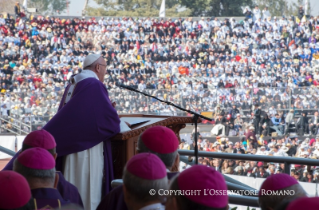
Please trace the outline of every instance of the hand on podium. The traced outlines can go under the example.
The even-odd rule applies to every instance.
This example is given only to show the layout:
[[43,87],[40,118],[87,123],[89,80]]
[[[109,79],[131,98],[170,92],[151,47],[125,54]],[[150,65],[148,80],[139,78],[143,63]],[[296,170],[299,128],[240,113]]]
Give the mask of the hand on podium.
[[113,109],[114,108],[116,107],[116,102],[112,102]]

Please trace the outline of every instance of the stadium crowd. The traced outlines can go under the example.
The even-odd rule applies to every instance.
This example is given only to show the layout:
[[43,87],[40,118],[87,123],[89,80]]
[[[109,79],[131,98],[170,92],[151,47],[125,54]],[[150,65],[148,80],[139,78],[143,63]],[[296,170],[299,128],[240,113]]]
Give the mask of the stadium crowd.
[[[261,11],[257,8],[248,11],[244,20],[238,21],[234,18],[221,20],[217,17],[205,18],[179,18],[175,19],[139,18],[124,17],[120,18],[67,18],[36,16],[27,17],[0,15],[0,35],[1,113],[2,117],[11,116],[13,123],[25,122],[34,124],[47,122],[57,111],[64,89],[72,75],[81,72],[83,59],[90,53],[101,53],[107,62],[107,73],[105,83],[111,99],[117,103],[118,113],[146,113],[180,115],[185,114],[169,106],[116,87],[118,82],[170,101],[185,108],[200,112],[213,112],[215,121],[221,109],[225,112],[225,119],[235,104],[244,121],[248,122],[253,118],[256,104],[271,118],[277,114],[284,124],[291,123],[285,121],[290,109],[294,109],[294,116],[301,115],[302,109],[307,115],[312,115],[318,110],[319,96],[317,85],[319,84],[319,46],[317,41],[319,37],[319,19],[315,17],[272,17],[267,9]],[[311,124],[302,121],[298,128],[303,128],[301,133],[309,133]],[[257,133],[261,133],[258,120],[254,120]],[[284,128],[273,129],[278,133],[284,133]]]
[[[233,141],[223,135],[215,137],[206,137],[202,135],[199,128],[197,135],[199,136],[198,143],[198,151],[232,153],[240,154],[261,155],[287,157],[293,157],[315,159],[319,159],[319,136],[312,138],[305,138],[303,141],[296,136],[285,135],[280,137],[272,137],[269,139],[262,135],[256,135],[254,131],[254,126],[250,123],[239,141]],[[217,170],[224,174],[230,174],[244,176],[264,178],[277,173],[284,173],[284,164],[237,160],[231,160],[215,158],[199,157],[199,164],[211,166]],[[308,182],[317,183],[319,172],[319,166],[309,166],[309,168],[305,165],[292,165],[291,170],[291,176],[295,177],[298,181]],[[195,146],[195,141],[191,144],[184,140],[183,140],[179,147],[181,149],[194,150]],[[181,169],[186,167],[185,163],[181,163]],[[192,139],[194,136],[194,130],[191,137]]]
[[[280,164],[277,170],[274,163],[269,163],[268,166],[261,162],[252,161],[245,163],[241,161],[225,160],[216,159],[209,161],[205,159],[200,159],[200,164],[192,166],[177,172],[174,167],[178,166],[179,154],[178,156],[179,141],[175,133],[167,127],[155,126],[145,130],[138,139],[138,153],[128,160],[124,168],[122,184],[114,188],[103,197],[95,209],[100,210],[104,209],[159,210],[182,210],[203,209],[212,210],[217,209],[224,210],[233,209],[228,206],[232,203],[228,196],[227,190],[229,185],[221,173],[233,174],[233,167],[237,167],[234,174],[265,178],[259,189],[242,192],[236,191],[242,195],[258,195],[258,205],[262,210],[273,209],[298,210],[302,208],[306,210],[316,209],[319,203],[319,197],[310,197],[307,192],[298,181],[317,182],[318,171],[313,177],[311,170],[303,170],[303,176],[300,180],[299,170],[303,166],[295,165],[290,175],[283,173],[284,165]],[[55,170],[56,144],[54,138],[46,130],[39,130],[30,133],[24,140],[21,151],[16,155],[9,168],[0,172],[0,182],[2,186],[0,190],[1,200],[0,209],[23,209],[30,210],[39,208],[64,209],[93,209],[84,207],[91,204],[91,200],[84,200],[85,195],[79,193],[76,187],[66,180],[61,172]],[[241,149],[236,146],[233,150],[230,145],[226,150],[240,153]],[[274,148],[273,154],[277,155],[278,144],[271,146],[275,141],[268,146]],[[223,145],[228,139],[221,139]],[[293,140],[292,146],[297,143]],[[165,193],[171,191],[175,193]],[[211,167],[207,167],[211,163]]]
[[[4,120],[4,131],[20,120],[26,124],[45,123],[57,112],[63,91],[72,75],[82,72],[83,59],[90,53],[101,53],[107,64],[107,73],[104,83],[108,90],[110,98],[117,103],[116,110],[120,113],[149,113],[179,115],[179,110],[116,87],[119,82],[199,112],[211,112],[214,120],[211,132],[215,141],[208,140],[199,134],[198,146],[200,151],[222,152],[243,154],[298,157],[318,159],[319,155],[319,136],[315,136],[319,129],[318,92],[319,76],[318,72],[319,48],[317,41],[319,37],[319,18],[272,17],[267,10],[261,11],[257,7],[252,11],[245,11],[246,19],[238,22],[233,18],[221,21],[216,18],[162,20],[147,18],[138,19],[128,18],[87,18],[62,19],[51,17],[13,18],[0,16],[0,33],[1,115]],[[285,164],[211,158],[199,158],[199,165],[189,167],[181,165],[180,174],[177,169],[179,164],[178,149],[194,149],[195,144],[187,144],[184,140],[180,145],[176,134],[167,127],[156,126],[145,130],[137,140],[137,154],[128,161],[123,171],[123,185],[113,189],[96,205],[98,209],[181,209],[230,209],[227,193],[211,196],[175,193],[165,197],[150,192],[170,189],[181,191],[213,189],[226,192],[227,186],[222,174],[231,174],[243,176],[266,178],[261,187],[258,196],[260,209],[315,209],[319,203],[318,197],[310,198],[297,181],[317,183],[319,172],[317,166],[293,165],[290,176],[283,173]],[[18,209],[53,208],[80,209],[92,204],[84,196],[93,189],[80,193],[78,188],[66,180],[63,173],[56,170],[57,145],[53,136],[43,129],[30,133],[23,141],[21,150],[7,166],[7,170],[0,172],[0,209]],[[310,133],[316,137],[303,140],[289,135],[291,128],[301,135]],[[294,191],[294,195],[264,195],[262,190],[281,192],[288,190]],[[241,141],[233,143],[227,136],[242,136]],[[80,206],[67,206],[73,203]],[[267,135],[273,135],[268,141]]]

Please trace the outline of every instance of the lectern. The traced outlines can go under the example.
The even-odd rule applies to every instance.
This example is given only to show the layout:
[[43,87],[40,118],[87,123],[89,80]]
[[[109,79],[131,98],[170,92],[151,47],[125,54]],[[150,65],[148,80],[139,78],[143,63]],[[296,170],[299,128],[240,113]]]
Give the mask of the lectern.
[[121,179],[124,167],[126,163],[130,158],[136,154],[137,141],[139,136],[142,132],[148,128],[155,126],[165,126],[173,130],[177,136],[180,141],[179,131],[186,127],[186,123],[193,123],[193,118],[191,117],[166,116],[160,115],[152,115],[134,114],[132,115],[120,115],[121,121],[125,122],[130,126],[131,130],[119,133],[111,139],[114,174],[114,179]]

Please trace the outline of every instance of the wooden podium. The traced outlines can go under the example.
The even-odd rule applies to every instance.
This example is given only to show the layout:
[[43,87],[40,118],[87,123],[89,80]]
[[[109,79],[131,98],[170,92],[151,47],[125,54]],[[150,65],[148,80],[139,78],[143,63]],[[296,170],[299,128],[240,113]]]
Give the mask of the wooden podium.
[[112,153],[114,173],[114,179],[121,179],[124,167],[126,163],[130,158],[136,154],[137,141],[140,134],[145,130],[151,127],[156,126],[165,126],[173,130],[179,139],[180,141],[179,132],[182,129],[186,127],[186,123],[192,123],[193,117],[176,117],[172,116],[150,115],[137,114],[133,115],[120,115],[121,121],[124,121],[130,124],[135,121],[148,121],[131,128],[132,130],[120,133],[115,136],[111,139],[112,149]]

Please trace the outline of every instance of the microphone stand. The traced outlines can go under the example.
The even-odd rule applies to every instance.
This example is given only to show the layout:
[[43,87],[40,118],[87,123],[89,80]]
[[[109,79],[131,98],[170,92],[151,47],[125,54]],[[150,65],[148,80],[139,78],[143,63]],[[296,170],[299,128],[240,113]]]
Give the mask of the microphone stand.
[[174,107],[178,109],[189,113],[193,115],[193,120],[195,127],[195,133],[194,137],[195,145],[194,152],[195,150],[195,163],[198,164],[198,145],[197,147],[198,142],[197,129],[197,125],[199,117],[205,119],[209,121],[211,121],[213,120],[209,118],[199,114],[193,111],[185,109],[181,107],[176,105],[173,103],[168,101],[162,100],[156,97],[140,91],[131,87],[119,84],[116,85],[116,86],[130,90],[141,94],[155,99],[161,102]]

